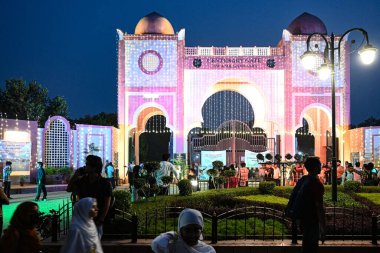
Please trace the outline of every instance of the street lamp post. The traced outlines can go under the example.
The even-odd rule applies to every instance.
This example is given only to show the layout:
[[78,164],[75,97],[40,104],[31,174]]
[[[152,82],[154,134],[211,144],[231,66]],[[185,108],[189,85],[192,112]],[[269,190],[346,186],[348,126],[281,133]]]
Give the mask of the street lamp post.
[[309,35],[306,42],[307,46],[307,50],[301,57],[302,63],[306,69],[311,69],[315,67],[317,53],[310,50],[310,42],[312,37],[319,36],[323,39],[326,45],[324,51],[324,62],[318,69],[318,73],[320,78],[325,80],[329,77],[331,77],[331,89],[332,103],[331,107],[332,113],[332,199],[335,203],[337,200],[337,170],[336,137],[336,119],[335,96],[335,74],[334,70],[335,62],[334,51],[338,50],[338,64],[340,61],[340,47],[344,37],[353,31],[360,31],[365,38],[366,44],[359,52],[361,59],[364,64],[371,64],[374,60],[376,55],[377,49],[370,44],[369,43],[368,34],[363,28],[352,28],[343,33],[338,42],[337,48],[335,45],[335,36],[332,32],[330,36],[319,33],[313,33]]

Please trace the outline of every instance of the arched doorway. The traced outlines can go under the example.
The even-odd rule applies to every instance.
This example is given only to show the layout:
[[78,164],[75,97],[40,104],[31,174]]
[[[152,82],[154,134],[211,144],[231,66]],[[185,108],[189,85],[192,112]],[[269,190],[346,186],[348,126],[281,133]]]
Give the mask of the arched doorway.
[[295,137],[295,152],[303,157],[304,156],[314,156],[315,154],[315,140],[314,136],[309,130],[309,125],[306,119],[304,118],[303,117],[302,123],[302,127],[301,127],[296,130]]
[[[295,130],[295,139],[300,138],[301,141],[306,142],[313,143],[314,147],[314,151],[313,154],[320,157],[322,162],[326,162],[327,158],[326,156],[328,145],[326,135],[327,131],[331,130],[331,113],[329,110],[329,108],[324,105],[318,104],[311,104],[303,110],[300,116],[299,124]],[[306,150],[304,152],[311,152],[312,149],[306,146],[301,148]],[[297,150],[297,145],[294,149]],[[307,154],[312,155],[311,153]],[[296,146],[296,140],[295,143]]]
[[168,153],[172,153],[172,133],[168,127],[166,127],[166,118],[161,115],[156,115],[149,118],[145,126],[145,130],[140,134],[139,139],[140,144],[139,147],[139,156],[140,162],[151,161],[161,161],[162,158],[162,154]]
[[130,150],[133,151],[129,153],[129,160],[138,163],[149,161],[160,161],[163,153],[172,153],[174,143],[173,141],[171,127],[167,124],[168,120],[166,111],[162,108],[150,106],[141,109],[135,116],[136,127],[130,131],[129,142]]
[[200,158],[200,151],[227,150],[227,164],[235,163],[239,163],[244,155],[245,150],[249,150],[255,152],[262,152],[267,150],[267,136],[262,128],[254,127],[255,119],[254,112],[250,103],[246,98],[237,92],[228,90],[223,90],[215,93],[208,98],[206,100],[202,107],[202,116],[204,120],[201,127],[196,127],[190,130],[188,137],[188,142],[189,158],[190,163],[201,163]]

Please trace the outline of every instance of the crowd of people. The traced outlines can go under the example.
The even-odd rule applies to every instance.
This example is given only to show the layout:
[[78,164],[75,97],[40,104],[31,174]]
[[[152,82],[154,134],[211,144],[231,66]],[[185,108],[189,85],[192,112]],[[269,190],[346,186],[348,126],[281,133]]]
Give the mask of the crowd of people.
[[127,174],[130,192],[131,192],[134,200],[139,198],[138,194],[137,183],[138,179],[144,179],[149,185],[151,189],[158,187],[157,194],[162,195],[167,194],[168,190],[168,183],[163,180],[166,177],[171,177],[172,182],[178,182],[181,178],[181,172],[169,161],[170,155],[168,154],[162,154],[162,160],[159,164],[159,168],[153,171],[149,171],[143,163],[136,165],[133,160],[129,165]]
[[[278,163],[268,162],[260,164],[259,167],[251,167],[247,168],[245,163],[243,162],[238,166],[232,163],[229,167],[225,166],[219,170],[216,176],[223,176],[227,170],[230,171],[235,171],[235,175],[231,177],[229,174],[230,181],[237,182],[233,187],[242,186],[247,186],[247,182],[250,180],[255,181],[274,181],[277,186],[283,185],[288,186],[293,186],[304,176],[309,174],[303,162],[287,163]],[[362,165],[358,162],[354,163],[345,162],[344,167],[340,160],[337,160],[337,185],[343,185],[348,181],[357,181],[366,186],[376,186],[380,185],[380,170],[374,167],[374,164],[370,162]],[[322,164],[322,168],[318,176],[318,177],[322,184],[326,185],[332,183],[332,166],[330,161],[326,164]],[[199,176],[200,166],[196,165],[193,165],[189,172],[188,178],[195,179]]]

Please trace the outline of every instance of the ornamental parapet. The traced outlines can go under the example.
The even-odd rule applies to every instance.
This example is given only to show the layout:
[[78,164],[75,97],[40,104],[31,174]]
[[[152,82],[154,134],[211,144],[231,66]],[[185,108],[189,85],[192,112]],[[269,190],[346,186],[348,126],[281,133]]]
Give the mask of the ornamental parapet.
[[283,48],[273,47],[185,47],[185,55],[188,56],[283,56],[284,52]]

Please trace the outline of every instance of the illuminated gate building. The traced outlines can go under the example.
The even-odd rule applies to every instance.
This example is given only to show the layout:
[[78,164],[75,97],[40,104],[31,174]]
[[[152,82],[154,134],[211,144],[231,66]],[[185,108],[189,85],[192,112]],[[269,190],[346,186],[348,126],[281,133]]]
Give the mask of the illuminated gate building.
[[[151,13],[139,21],[132,35],[118,29],[118,117],[120,130],[119,141],[119,164],[127,164],[132,160],[140,163],[141,136],[145,133],[168,134],[171,143],[163,151],[168,150],[173,153],[185,154],[190,163],[198,162],[198,153],[202,150],[228,150],[228,163],[241,161],[242,151],[262,152],[267,151],[279,155],[302,153],[320,156],[323,162],[328,159],[331,127],[331,80],[321,81],[314,70],[305,70],[301,65],[300,57],[306,50],[307,36],[315,32],[327,34],[326,25],[317,17],[305,12],[293,20],[283,32],[279,43],[273,46],[223,47],[186,47],[185,28],[175,32],[170,22],[158,13]],[[350,122],[350,87],[349,42],[343,41],[340,65],[335,68],[336,88],[336,115],[339,158],[343,156],[345,134]],[[313,35],[313,50],[319,50],[322,64],[325,45],[323,39]],[[336,42],[341,38],[337,35]]]

